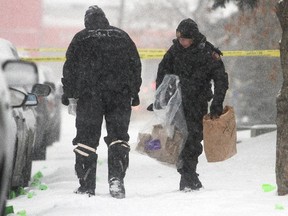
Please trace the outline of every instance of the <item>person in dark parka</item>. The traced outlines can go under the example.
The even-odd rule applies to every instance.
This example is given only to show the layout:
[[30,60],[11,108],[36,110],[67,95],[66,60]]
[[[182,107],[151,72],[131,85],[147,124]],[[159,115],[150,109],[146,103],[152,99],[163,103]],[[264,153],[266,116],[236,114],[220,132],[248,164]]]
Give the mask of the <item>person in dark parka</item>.
[[[181,21],[176,30],[176,34],[177,38],[173,40],[173,44],[166,53],[159,65],[156,82],[156,88],[158,88],[166,74],[174,74],[179,76],[182,96],[182,103],[187,126],[188,134],[184,147],[180,155],[177,170],[181,174],[180,185],[180,190],[190,191],[202,188],[202,184],[199,179],[196,170],[198,162],[198,158],[201,154],[203,150],[201,142],[203,139],[203,124],[202,120],[204,115],[208,113],[208,102],[213,98],[210,108],[210,114],[211,118],[218,118],[221,114],[223,110],[223,103],[228,86],[228,76],[226,72],[220,56],[222,54],[220,50],[214,47],[211,43],[207,41],[205,36],[199,32],[198,26],[192,19],[188,18]],[[211,80],[214,84],[214,92],[212,92]],[[150,110],[154,106],[150,106],[146,109]]]
[[81,186],[74,193],[86,193],[90,196],[95,195],[96,181],[97,150],[101,133],[101,128],[104,116],[106,123],[107,135],[104,139],[108,147],[108,178],[110,193],[115,198],[125,198],[124,178],[129,161],[129,153],[130,147],[128,143],[129,139],[128,129],[130,121],[131,110],[131,106],[137,106],[140,102],[138,95],[141,84],[141,65],[140,58],[135,45],[127,33],[120,29],[110,25],[102,9],[95,5],[89,7],[85,15],[85,29],[77,33],[74,37],[68,48],[66,55],[66,61],[63,67],[63,75],[62,80],[63,88],[62,103],[67,106],[71,98],[77,99],[76,120],[76,124],[77,134],[72,143],[77,147],[74,150],[76,157],[75,170]]

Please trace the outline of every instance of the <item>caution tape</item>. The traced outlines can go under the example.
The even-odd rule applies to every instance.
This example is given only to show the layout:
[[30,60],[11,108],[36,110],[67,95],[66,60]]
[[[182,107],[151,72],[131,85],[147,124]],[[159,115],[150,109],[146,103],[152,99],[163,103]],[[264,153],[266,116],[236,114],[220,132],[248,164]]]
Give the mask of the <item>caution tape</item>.
[[167,50],[165,49],[138,49],[139,54],[141,59],[162,59]]
[[18,51],[33,52],[66,52],[67,50],[67,48],[17,48]]
[[[224,58],[225,57],[249,57],[253,56],[258,57],[280,57],[280,51],[278,50],[254,50],[250,51],[223,51]],[[139,54],[141,59],[162,59],[165,53],[166,53],[166,49],[138,49]],[[21,59],[27,61],[42,62],[62,62],[66,60],[66,58],[64,57],[55,57],[51,56],[53,57],[24,57]],[[62,48],[41,48],[37,49],[25,48],[21,48],[17,50],[19,50],[33,52],[64,52],[68,49]]]
[[252,51],[223,51],[223,55],[226,56],[230,57],[249,56],[258,56],[275,57],[280,57],[280,51],[278,50],[254,50]]
[[67,59],[64,57],[23,57],[20,59],[24,61],[35,62],[63,62]]

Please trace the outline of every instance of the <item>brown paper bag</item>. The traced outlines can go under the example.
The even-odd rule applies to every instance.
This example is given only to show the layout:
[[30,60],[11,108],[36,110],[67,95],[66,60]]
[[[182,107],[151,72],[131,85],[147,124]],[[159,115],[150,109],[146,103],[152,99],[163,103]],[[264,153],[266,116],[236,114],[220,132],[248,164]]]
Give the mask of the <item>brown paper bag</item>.
[[[162,162],[164,162],[172,164],[176,164],[180,151],[181,145],[183,141],[183,137],[179,130],[175,130],[172,138],[169,138],[165,129],[161,124],[156,124],[158,125],[154,125],[152,131],[151,135],[146,133],[139,133],[138,136],[138,144],[136,148],[136,150],[140,152],[145,153],[149,156],[158,160]],[[160,144],[160,148],[158,149],[151,149],[147,148],[147,146],[151,140],[159,140]]]
[[223,113],[218,119],[211,120],[209,114],[204,116],[203,121],[203,129],[204,147],[204,151],[208,162],[217,162],[225,160],[231,157],[237,153],[236,144],[237,137],[236,134],[236,124],[235,115],[233,107],[229,106],[225,106]]
[[175,130],[174,135],[172,139],[168,137],[165,147],[165,153],[163,156],[163,161],[168,162],[166,163],[176,164],[178,160],[179,154],[180,156],[180,151],[182,150],[183,140],[183,136],[179,130]]

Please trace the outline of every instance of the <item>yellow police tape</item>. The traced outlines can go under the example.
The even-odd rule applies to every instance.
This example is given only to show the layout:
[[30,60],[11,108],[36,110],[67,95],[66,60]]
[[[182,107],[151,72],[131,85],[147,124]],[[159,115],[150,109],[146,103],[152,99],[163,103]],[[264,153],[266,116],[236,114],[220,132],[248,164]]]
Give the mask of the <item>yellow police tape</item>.
[[[249,51],[223,51],[223,56],[226,57],[249,57],[253,56],[272,57],[280,57],[280,51],[278,50],[253,50]],[[166,51],[166,49],[138,49],[139,54],[141,59],[162,59]],[[66,58],[61,56],[57,57],[57,56],[49,56],[45,57],[24,57],[20,59],[27,61],[42,62],[61,62],[65,61]],[[34,52],[66,52],[66,48],[34,48],[36,49],[30,48],[20,48],[19,51]]]
[[253,50],[251,51],[223,51],[223,55],[226,56],[257,56],[275,57],[280,57],[280,51],[278,50]]
[[22,57],[21,60],[35,62],[63,62],[67,59],[64,57]]

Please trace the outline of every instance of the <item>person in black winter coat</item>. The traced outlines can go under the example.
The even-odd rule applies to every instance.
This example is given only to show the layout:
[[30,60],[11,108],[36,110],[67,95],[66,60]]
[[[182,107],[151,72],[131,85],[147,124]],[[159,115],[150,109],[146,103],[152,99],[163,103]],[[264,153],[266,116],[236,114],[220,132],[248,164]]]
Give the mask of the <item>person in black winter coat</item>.
[[[177,170],[181,174],[180,185],[180,190],[196,190],[203,187],[199,179],[196,170],[199,155],[201,155],[203,148],[201,142],[203,139],[203,117],[208,111],[208,102],[213,99],[210,108],[210,115],[212,119],[217,118],[222,114],[223,108],[223,103],[228,86],[228,76],[225,70],[224,65],[220,57],[222,54],[220,50],[214,47],[211,43],[207,41],[205,36],[199,32],[197,24],[192,19],[188,18],[181,21],[176,30],[177,39],[173,39],[173,44],[166,53],[159,65],[156,82],[156,88],[158,88],[166,74],[173,74],[179,76],[182,96],[182,103],[187,126],[188,134],[184,147],[180,155]],[[214,84],[214,92],[212,92],[211,80]],[[146,109],[150,110],[154,106],[150,106]]]
[[141,76],[141,65],[140,58],[135,45],[127,33],[120,29],[110,25],[102,9],[95,5],[88,8],[85,15],[85,29],[77,33],[74,37],[68,48],[66,55],[66,61],[63,67],[63,76],[62,80],[63,88],[62,103],[69,106],[69,100],[77,99],[76,120],[76,124],[77,134],[72,143],[77,147],[74,150],[76,157],[75,170],[81,186],[74,192],[79,193],[86,193],[90,196],[95,195],[96,181],[97,150],[101,133],[101,128],[104,116],[106,123],[107,135],[104,139],[108,147],[108,178],[110,193],[115,198],[125,198],[124,178],[129,161],[129,152],[130,148],[128,143],[129,139],[128,129],[130,121],[131,111],[131,105],[136,107],[140,103],[138,95],[142,81]]

